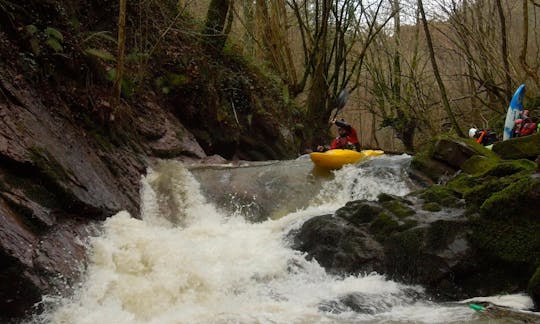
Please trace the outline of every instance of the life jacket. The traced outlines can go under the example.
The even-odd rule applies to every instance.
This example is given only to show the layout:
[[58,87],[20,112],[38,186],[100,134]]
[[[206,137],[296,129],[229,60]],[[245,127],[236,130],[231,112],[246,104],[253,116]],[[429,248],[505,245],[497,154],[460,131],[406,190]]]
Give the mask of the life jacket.
[[347,136],[339,136],[333,140],[331,144],[330,149],[348,149],[360,151],[361,150],[356,130],[351,126],[341,121],[336,121],[336,125],[347,130]]
[[478,130],[474,137],[476,138],[476,142],[482,145],[487,146],[497,142],[497,138],[496,133],[486,129]]
[[524,136],[529,135],[535,132],[537,126],[536,123],[532,122],[528,122],[528,123],[523,124],[519,132],[519,136]]
[[348,149],[353,150],[357,149],[357,148],[354,142],[353,144],[351,140],[348,135],[344,137],[338,137],[333,140],[331,144],[330,149]]

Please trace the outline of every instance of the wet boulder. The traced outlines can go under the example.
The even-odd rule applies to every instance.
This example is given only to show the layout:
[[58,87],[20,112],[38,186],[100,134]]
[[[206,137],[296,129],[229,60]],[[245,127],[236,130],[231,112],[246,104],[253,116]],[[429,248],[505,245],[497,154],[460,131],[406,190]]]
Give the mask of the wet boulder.
[[528,159],[533,160],[540,155],[540,133],[536,133],[528,136],[514,138],[494,144],[493,149],[494,152],[504,159]]
[[[441,211],[430,216],[421,207],[426,201],[412,197],[403,198],[382,193],[376,202],[362,200],[351,202],[331,215],[316,217],[306,222],[296,235],[294,248],[307,252],[309,256],[314,258],[331,273],[360,273],[373,270],[383,273],[394,279],[405,282],[425,285],[430,293],[436,295],[443,290],[447,297],[462,296],[458,282],[453,281],[457,273],[472,271],[468,264],[471,253],[470,245],[467,240],[467,235],[470,231],[461,213],[451,214],[446,206],[441,207]],[[452,203],[456,204],[453,199],[445,198]]]
[[429,143],[417,154],[413,158],[411,162],[411,173],[423,175],[428,178],[434,183],[438,183],[443,182],[454,176],[462,167],[464,163],[472,157],[476,155],[489,157],[494,155],[493,153],[481,145],[469,139],[445,137],[440,137]]
[[381,271],[384,257],[383,251],[381,245],[371,237],[365,227],[353,224],[341,217],[330,215],[316,216],[304,223],[298,234],[294,238],[294,243],[293,248],[302,251],[307,252],[310,257],[316,259],[318,263],[331,273],[341,274],[346,273],[353,273],[357,274],[361,272]]

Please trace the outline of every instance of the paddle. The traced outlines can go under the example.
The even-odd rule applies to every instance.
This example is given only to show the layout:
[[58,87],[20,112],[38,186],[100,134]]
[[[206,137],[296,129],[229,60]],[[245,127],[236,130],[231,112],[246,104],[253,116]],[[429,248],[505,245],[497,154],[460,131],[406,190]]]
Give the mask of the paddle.
[[336,101],[335,102],[335,106],[332,119],[330,120],[334,120],[339,112],[345,105],[348,99],[349,94],[348,93],[346,89],[343,89],[338,96]]

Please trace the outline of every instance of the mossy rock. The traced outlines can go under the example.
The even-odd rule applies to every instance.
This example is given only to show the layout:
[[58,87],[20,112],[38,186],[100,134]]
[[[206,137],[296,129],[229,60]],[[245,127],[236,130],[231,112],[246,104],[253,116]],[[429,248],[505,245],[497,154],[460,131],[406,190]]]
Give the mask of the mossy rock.
[[399,219],[403,219],[416,213],[414,210],[402,202],[398,200],[392,200],[390,201],[386,201],[382,203],[383,207],[384,207],[394,215],[398,217]]
[[495,157],[495,154],[494,154],[483,146],[470,139],[459,138],[446,136],[441,136],[436,140],[433,151],[433,158],[437,160],[442,161],[451,166],[458,169],[461,169],[463,164],[472,156],[477,155],[488,157]]
[[434,251],[440,251],[448,248],[451,243],[455,241],[456,237],[468,230],[468,226],[465,222],[455,221],[438,220],[432,223],[429,227],[426,233],[425,240],[427,246],[429,250]]
[[498,158],[490,157],[479,155],[474,155],[462,164],[462,170],[467,173],[472,174],[479,174],[484,172],[489,169],[493,168],[501,160]]
[[455,191],[447,187],[439,185],[434,185],[424,190],[424,191],[419,194],[419,198],[423,199],[427,203],[436,203],[434,204],[450,207],[456,207],[459,202],[459,194]]
[[509,161],[503,161],[500,163],[494,165],[481,175],[484,176],[488,176],[503,177],[519,173],[524,171],[529,173],[535,170],[537,166],[534,162],[524,159]]
[[392,236],[389,241],[390,245],[394,245],[400,249],[402,254],[406,255],[408,257],[420,254],[424,251],[423,247],[426,233],[425,229],[416,229],[414,230],[406,231]]
[[462,173],[451,180],[447,183],[446,187],[456,192],[463,197],[467,193],[471,191],[478,183],[478,178],[468,174]]
[[484,179],[481,181],[477,180],[478,185],[471,188],[464,194],[464,198],[466,202],[467,207],[470,209],[478,210],[483,203],[493,195],[504,190],[515,181],[516,181],[517,177],[508,177],[502,178],[490,177]]
[[473,245],[485,254],[490,255],[494,258],[509,263],[515,263],[530,267],[537,265],[540,261],[540,228],[540,222],[523,219],[514,217],[513,219],[488,219],[482,218],[474,220],[471,224],[473,230],[470,239]]
[[422,207],[423,210],[431,212],[438,212],[442,210],[442,207],[437,203],[433,202],[430,202],[423,204]]
[[493,151],[504,159],[529,159],[534,160],[540,153],[540,133],[536,133],[528,136],[510,139],[505,141],[497,142],[493,147]]
[[416,227],[418,225],[418,221],[415,220],[411,218],[408,218],[403,220],[403,224],[400,225],[399,228],[400,231],[405,231],[412,228]]
[[378,241],[382,242],[386,240],[389,236],[391,234],[395,232],[399,231],[400,227],[398,221],[394,219],[391,215],[385,212],[381,212],[370,225],[370,229],[374,234]]
[[424,151],[414,155],[410,165],[413,170],[416,170],[434,182],[438,182],[442,177],[447,176],[454,174],[458,170],[442,162],[432,159],[431,153],[428,151]]
[[379,203],[382,203],[392,201],[398,201],[404,204],[411,205],[412,205],[412,202],[402,197],[385,193],[380,193],[377,198]]
[[540,177],[533,178],[529,176],[523,176],[510,184],[502,190],[491,195],[481,206],[481,214],[487,217],[503,219],[508,218],[529,218],[538,221],[540,218]]
[[509,186],[523,179],[530,179],[529,175],[532,173],[536,166],[535,163],[528,160],[518,160],[514,161],[502,161],[496,164],[490,165],[490,167],[482,172],[474,174],[461,174],[448,183],[447,187],[461,194],[466,201],[468,207],[472,209],[478,209],[487,200],[493,195],[505,190]]
[[368,223],[374,220],[383,210],[378,204],[364,200],[358,200],[356,201],[347,202],[345,206],[339,209],[335,213],[336,217],[340,217],[354,224],[359,225],[364,223]]

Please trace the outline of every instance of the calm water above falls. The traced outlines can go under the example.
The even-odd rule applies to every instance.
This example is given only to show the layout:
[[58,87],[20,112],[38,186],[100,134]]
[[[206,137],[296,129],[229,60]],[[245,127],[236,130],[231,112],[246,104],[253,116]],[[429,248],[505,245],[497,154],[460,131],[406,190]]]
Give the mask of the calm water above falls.
[[[403,196],[414,189],[404,170],[409,162],[409,156],[381,156],[355,166],[349,166],[330,175],[315,175],[311,169],[311,162],[304,157],[297,160],[249,164],[242,166],[223,166],[187,167],[178,162],[163,161],[154,166],[142,180],[141,197],[143,203],[142,220],[132,218],[124,211],[104,221],[102,235],[90,241],[91,260],[84,279],[71,298],[46,297],[47,313],[32,321],[48,323],[355,323],[361,322],[396,323],[408,322],[431,323],[492,323],[467,307],[467,303],[436,304],[422,298],[423,287],[405,285],[388,280],[381,274],[341,277],[329,275],[315,261],[307,261],[301,253],[290,249],[286,234],[314,216],[332,213],[348,201],[362,198],[373,200],[382,192]],[[530,308],[530,300],[524,295],[497,297],[515,308]]]

